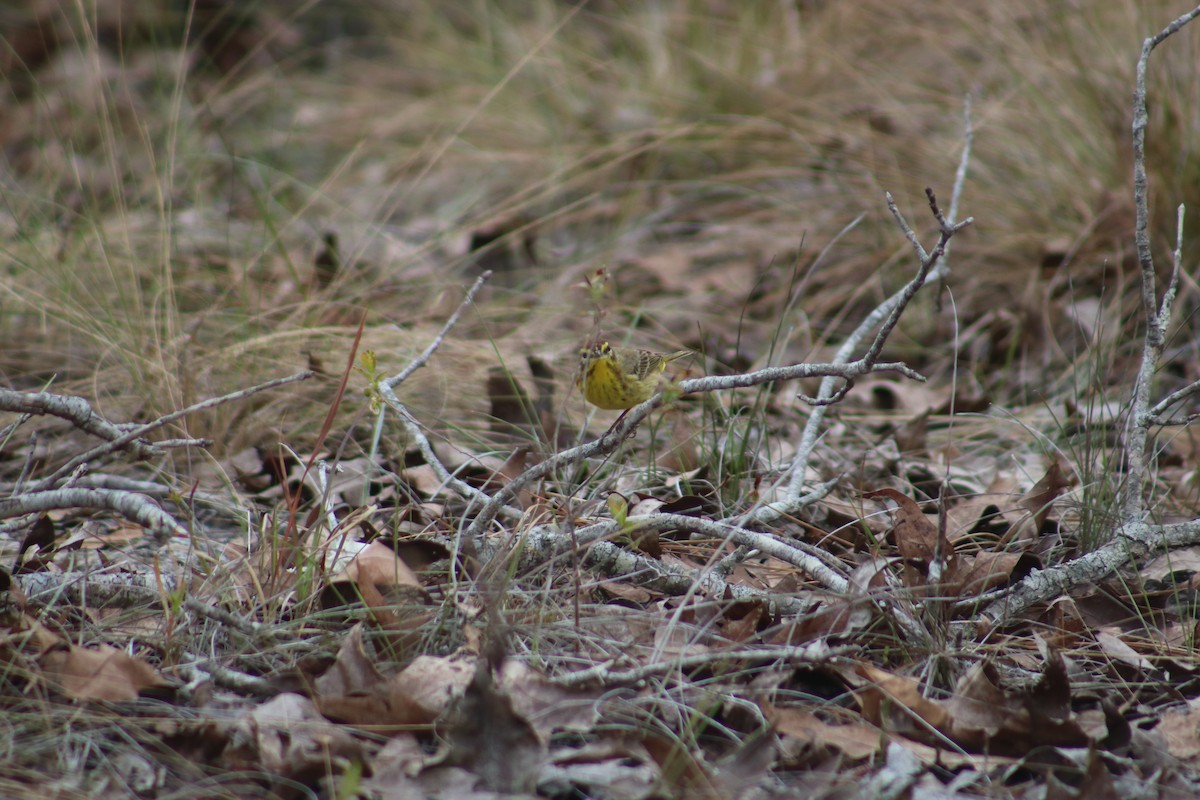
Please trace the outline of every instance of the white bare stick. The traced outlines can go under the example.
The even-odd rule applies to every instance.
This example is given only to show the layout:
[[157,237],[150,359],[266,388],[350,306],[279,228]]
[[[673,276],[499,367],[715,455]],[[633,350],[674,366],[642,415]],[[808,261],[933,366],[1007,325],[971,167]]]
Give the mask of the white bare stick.
[[749,387],[769,383],[816,377],[827,377],[850,382],[863,375],[884,372],[895,372],[916,381],[925,382],[926,378],[901,362],[876,362],[865,357],[854,361],[842,363],[799,364],[784,366],[769,367],[746,373],[703,377],[684,380],[677,383],[677,391],[682,394],[689,394]]
[[[18,574],[15,578],[30,602],[40,604],[61,601],[98,607],[129,608],[157,605],[164,603],[164,593],[177,591],[178,581],[171,574],[137,573],[123,572],[112,574],[94,572],[38,572]],[[285,628],[256,622],[222,608],[211,605],[189,595],[182,602],[187,610],[210,619],[255,639],[270,640],[285,638]]]
[[[971,223],[970,217],[959,224],[955,222],[969,164],[973,141],[973,128],[970,115],[970,100],[969,96],[964,106],[964,145],[957,171],[951,199],[949,220],[944,219],[931,200],[941,233],[934,255],[926,252],[917,237],[898,210],[891,195],[887,195],[888,206],[901,230],[912,245],[920,263],[919,275],[882,303],[850,334],[834,356],[834,363],[846,362],[869,334],[882,323],[893,326],[914,293],[930,281],[940,281],[949,274],[949,262],[944,256],[950,245],[950,239],[957,230]],[[790,475],[786,501],[780,504],[765,507],[756,512],[760,521],[772,521],[782,516],[794,514],[799,508],[797,501],[807,478],[809,461],[820,436],[825,414],[825,403],[816,405],[805,426],[797,452],[789,469]],[[817,399],[827,400],[836,396],[833,380],[826,379],[820,386]],[[884,336],[876,335],[874,346],[881,347]]]
[[[739,600],[766,600],[782,614],[804,614],[812,604],[810,600],[726,581],[720,571],[714,567],[687,569],[669,566],[606,540],[623,532],[666,529],[694,531],[755,548],[798,567],[835,592],[845,594],[851,591],[848,581],[823,559],[769,536],[683,515],[656,514],[628,517],[624,528],[612,520],[581,528],[572,539],[553,526],[539,526],[523,533],[518,541],[493,537],[476,541],[476,552],[485,561],[509,556],[514,547],[518,552],[517,571],[524,573],[551,566],[556,561],[570,557],[577,548],[583,551],[583,564],[590,569],[615,577],[633,580],[639,585],[671,595],[682,595],[702,591],[709,597],[729,596]],[[873,603],[913,641],[923,641],[928,638],[920,623],[899,605],[882,596],[872,596]]]
[[[33,393],[19,392],[8,389],[0,389],[0,410],[31,415],[52,415],[66,420],[81,430],[107,441],[112,441],[123,438],[128,430],[98,415],[84,398],[43,392]],[[137,459],[147,459],[161,453],[154,445],[137,440],[125,440],[129,450]]]
[[35,492],[25,492],[14,498],[0,500],[0,519],[39,513],[52,510],[71,509],[105,509],[115,511],[130,520],[144,526],[161,538],[172,536],[186,537],[189,533],[169,515],[144,496],[132,493],[99,489],[61,489]]
[[242,694],[263,697],[273,696],[278,693],[278,686],[271,680],[241,672],[223,666],[210,659],[204,658],[197,654],[185,651],[183,655],[190,663],[180,664],[174,669],[190,681],[197,683],[209,679],[215,684]]
[[[644,555],[609,541],[593,541],[587,548],[582,547],[581,566],[600,574],[634,581],[637,585],[672,596],[701,591],[708,597],[764,601],[780,614],[794,616],[811,610],[814,602],[804,597],[727,582],[713,569],[684,569]],[[539,569],[551,569],[562,560],[573,557],[572,549],[563,549],[568,539],[557,527],[543,525],[528,529],[515,541],[508,537],[490,537],[477,544],[476,553],[482,561],[489,562],[497,558],[516,558],[516,563],[511,565],[518,573],[527,574]]]
[[580,529],[577,534],[579,544],[584,545],[620,534],[634,535],[643,531],[683,531],[699,533],[736,544],[750,547],[799,568],[831,591],[844,594],[849,588],[848,580],[823,560],[769,535],[750,531],[724,523],[678,514],[652,514],[627,517],[622,525],[616,521],[607,521]]
[[31,602],[42,605],[62,599],[72,603],[91,603],[97,606],[108,606],[120,608],[131,608],[162,603],[162,592],[172,592],[178,587],[174,577],[168,573],[156,575],[148,571],[135,573],[127,572],[112,574],[93,571],[87,572],[73,571],[62,573],[40,572],[24,573],[16,576],[16,580]]
[[[492,271],[485,271],[475,281],[456,310],[448,319],[436,337],[408,366],[394,376],[378,382],[377,389],[386,406],[392,409],[416,444],[428,464],[443,483],[464,497],[486,503],[491,499],[488,495],[454,476],[440,460],[417,420],[395,394],[394,388],[427,363],[473,301],[478,291],[492,275]],[[519,510],[502,503],[495,511],[509,517],[520,518],[521,514]],[[376,424],[373,451],[382,431],[384,409],[380,408]]]
[[[960,223],[952,223],[944,219],[931,192],[929,192],[930,206],[940,225],[939,240],[931,252],[926,252],[896,206],[891,194],[887,195],[888,204],[898,224],[918,254],[920,265],[917,274],[901,290],[890,297],[869,314],[835,354],[834,364],[844,364],[870,333],[878,327],[878,331],[866,354],[851,364],[874,364],[884,344],[903,312],[918,290],[930,280],[943,278],[949,271],[943,259],[950,238],[973,221],[970,217]],[[821,384],[814,407],[802,434],[796,457],[789,468],[790,475],[786,499],[779,503],[765,505],[755,510],[753,517],[757,522],[771,522],[796,513],[808,470],[808,462],[819,438],[824,418],[823,409],[843,396],[850,385],[844,385],[835,391],[833,379],[827,378]],[[900,373],[912,376],[912,370],[906,367]]]
[[1145,162],[1145,138],[1148,122],[1146,76],[1150,56],[1154,49],[1200,13],[1199,7],[1173,21],[1167,28],[1144,41],[1137,65],[1132,127],[1133,147],[1134,194],[1136,217],[1134,236],[1141,276],[1143,309],[1146,323],[1141,364],[1134,384],[1125,447],[1126,477],[1121,504],[1122,524],[1128,525],[1141,520],[1144,514],[1143,485],[1147,470],[1146,455],[1151,419],[1151,385],[1162,356],[1178,275],[1178,262],[1160,304],[1157,298],[1157,281],[1148,229],[1149,221],[1148,179]]
[[493,273],[489,270],[482,273],[468,291],[454,313],[450,316],[437,336],[406,368],[396,375],[381,382],[390,390],[401,383],[417,370],[426,364],[429,359],[441,345],[445,338],[457,323],[464,312],[472,303],[476,294]]
[[[1168,409],[1200,392],[1200,381],[1197,381],[1166,396],[1147,411],[1148,417],[1147,424],[1151,426],[1156,425],[1177,425],[1190,423],[1197,415],[1193,414],[1181,419],[1172,419],[1165,416]],[[1163,308],[1169,308],[1175,297],[1181,272],[1185,208],[1182,204],[1177,208],[1176,245],[1173,255],[1172,275],[1163,299]]]
[[1153,525],[1142,522],[1120,525],[1110,542],[1099,549],[1061,565],[1033,571],[1014,587],[989,604],[978,618],[977,626],[984,632],[1003,626],[1016,619],[1033,605],[1047,601],[1081,587],[1097,583],[1118,570],[1131,565],[1148,556],[1200,543],[1200,519],[1187,522],[1163,525]]
[[[1149,218],[1148,182],[1145,161],[1145,133],[1148,121],[1146,75],[1150,55],[1156,47],[1200,14],[1200,6],[1179,17],[1155,36],[1145,39],[1137,66],[1133,116],[1134,196],[1136,210],[1135,239],[1142,282],[1142,302],[1146,323],[1142,358],[1131,396],[1129,420],[1124,445],[1126,472],[1119,500],[1120,519],[1111,541],[1100,549],[1059,566],[1033,572],[983,611],[981,626],[988,630],[1013,620],[1031,606],[1097,581],[1152,553],[1200,542],[1200,520],[1167,525],[1147,524],[1144,485],[1148,471],[1148,445],[1151,427],[1169,404],[1165,400],[1151,407],[1151,385],[1162,357],[1180,270],[1178,256],[1160,301],[1148,230]],[[1178,231],[1176,253],[1180,250],[1182,233]]]
[[550,682],[563,687],[580,687],[594,684],[609,686],[637,683],[651,676],[682,670],[690,670],[714,664],[727,665],[731,662],[741,661],[759,664],[776,663],[790,667],[798,664],[811,665],[826,663],[835,658],[849,656],[859,649],[852,646],[830,647],[823,639],[801,646],[740,648],[687,655],[678,658],[651,663],[627,669],[616,669],[612,663],[602,663],[589,668],[551,677]]
[[[71,459],[49,476],[33,486],[32,490],[47,489],[78,466],[89,462],[122,448],[140,443],[142,438],[149,433],[187,415],[240,400],[269,389],[309,379],[313,376],[313,372],[302,372],[196,403],[185,408],[162,416],[148,423],[124,427],[120,434],[105,444],[78,455]],[[200,440],[188,440],[187,444],[195,444]]]
[[[878,352],[891,329],[916,291],[930,281],[941,280],[949,273],[949,263],[945,256],[950,246],[950,239],[956,231],[971,223],[970,217],[961,223],[955,222],[969,164],[973,140],[973,129],[970,113],[971,106],[969,96],[964,104],[964,145],[957,171],[951,199],[949,221],[942,217],[931,197],[931,205],[938,220],[941,233],[933,254],[926,252],[916,235],[897,208],[891,195],[887,195],[888,206],[902,232],[912,245],[920,263],[919,275],[869,314],[847,338],[835,355],[833,363],[845,363],[876,326],[881,326],[869,352]],[[755,518],[761,522],[769,522],[796,513],[803,505],[801,498],[802,487],[807,478],[809,460],[820,437],[825,413],[824,408],[844,396],[847,386],[835,391],[833,380],[827,379],[820,385],[813,411],[806,423],[796,455],[789,469],[788,491],[785,501],[756,509]]]
[[[415,442],[427,463],[434,471],[443,485],[450,488],[463,497],[485,503],[491,500],[491,496],[456,477],[440,460],[436,454],[431,443],[421,427],[419,422],[403,404],[394,399],[395,395],[388,391],[391,397],[384,396],[385,402],[393,411],[401,421],[409,435]],[[502,504],[497,512],[511,519],[520,519],[524,514],[517,508]]]

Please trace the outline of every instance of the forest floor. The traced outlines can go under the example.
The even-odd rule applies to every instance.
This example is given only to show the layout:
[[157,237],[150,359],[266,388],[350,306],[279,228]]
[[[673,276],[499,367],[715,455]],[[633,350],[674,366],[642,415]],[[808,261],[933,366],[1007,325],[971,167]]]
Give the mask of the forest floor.
[[[1200,795],[1200,437],[1191,423],[1199,378],[1200,244],[1200,24],[1187,24],[1153,50],[1145,76],[1146,138],[1135,135],[1137,64],[1144,44],[1183,11],[1164,1],[736,3],[713,0],[440,3],[410,0],[166,4],[46,4],[30,0],[2,13],[0,269],[0,792],[4,797],[553,798],[1188,798]],[[656,398],[624,415],[588,406],[576,384],[581,349],[600,342],[686,356],[666,366]]]

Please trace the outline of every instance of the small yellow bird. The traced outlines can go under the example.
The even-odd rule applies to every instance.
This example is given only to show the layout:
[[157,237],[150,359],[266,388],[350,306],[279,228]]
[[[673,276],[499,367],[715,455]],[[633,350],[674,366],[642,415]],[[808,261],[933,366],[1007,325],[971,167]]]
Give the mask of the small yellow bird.
[[575,383],[589,403],[602,409],[613,410],[627,410],[647,400],[660,390],[664,382],[663,373],[668,363],[693,354],[689,350],[681,350],[666,354],[641,349],[613,347],[606,341],[600,341],[580,350],[580,364]]

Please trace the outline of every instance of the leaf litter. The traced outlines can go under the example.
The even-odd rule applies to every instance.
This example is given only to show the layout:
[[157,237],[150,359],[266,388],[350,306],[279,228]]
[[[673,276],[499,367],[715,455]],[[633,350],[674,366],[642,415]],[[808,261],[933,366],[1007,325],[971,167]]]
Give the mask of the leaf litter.
[[[558,475],[514,492],[523,524],[493,527],[476,542],[459,536],[476,511],[411,441],[395,438],[382,456],[349,458],[332,446],[318,455],[338,468],[325,478],[274,445],[233,448],[217,467],[198,468],[190,500],[234,486],[251,525],[207,525],[246,538],[184,543],[187,557],[159,562],[140,526],[73,511],[40,518],[24,536],[4,589],[0,635],[3,703],[21,725],[39,713],[47,729],[125,730],[142,747],[105,760],[108,778],[148,797],[202,785],[216,797],[224,775],[253,775],[228,796],[547,797],[987,796],[1058,797],[1194,797],[1199,773],[1196,572],[1193,550],[1178,549],[1035,608],[998,630],[976,627],[975,611],[1026,576],[1083,551],[1079,474],[1020,439],[972,432],[996,382],[964,389],[874,379],[861,381],[829,428],[817,462],[822,475],[846,477],[804,517],[780,520],[768,534],[806,547],[846,581],[837,592],[791,562],[680,522],[653,528],[643,518],[672,515],[710,523],[780,499],[779,466],[794,457],[804,406],[789,388],[679,399],[615,459],[587,461],[573,486]],[[433,438],[431,452],[463,482],[495,494],[550,452],[579,442],[590,423],[568,396],[569,377],[533,334],[445,340],[454,382],[437,373],[411,395]],[[738,251],[747,234],[730,226],[622,257],[622,287],[650,301],[672,298],[651,320],[682,341],[696,321],[671,306],[718,307],[761,278],[767,288],[743,301],[753,317],[769,318],[787,295]],[[470,250],[513,285],[541,235],[514,216],[471,236]],[[713,374],[772,348],[771,326],[749,325],[744,338],[719,329],[705,343]],[[315,290],[335,293],[376,274],[333,252],[347,241],[327,232],[315,264]],[[1191,432],[1163,442],[1165,503],[1189,516]],[[963,353],[986,364],[1020,320],[1003,309],[979,318]],[[1120,325],[1111,308],[1092,300],[1062,306],[1087,338]],[[559,524],[578,537],[611,522],[608,534],[577,547],[541,550],[537,526]],[[14,459],[40,465],[73,456],[71,437],[58,435]],[[1104,437],[1073,459],[1084,470],[1117,461]],[[249,372],[279,351],[269,335],[240,353]],[[98,578],[127,570],[147,580],[124,590],[101,591]],[[283,305],[302,288],[289,279],[271,287],[270,305]],[[859,285],[841,280],[841,296],[818,301],[852,308]],[[341,341],[305,359],[326,372]],[[825,355],[803,331],[791,354]],[[1022,381],[1036,378],[1024,358],[1012,370]],[[21,580],[51,585],[31,600]],[[508,312],[481,302],[501,328]],[[1021,420],[1040,434],[1052,420]],[[34,754],[20,768],[37,781]],[[326,322],[350,314],[331,303]],[[520,246],[486,249],[508,235]]]

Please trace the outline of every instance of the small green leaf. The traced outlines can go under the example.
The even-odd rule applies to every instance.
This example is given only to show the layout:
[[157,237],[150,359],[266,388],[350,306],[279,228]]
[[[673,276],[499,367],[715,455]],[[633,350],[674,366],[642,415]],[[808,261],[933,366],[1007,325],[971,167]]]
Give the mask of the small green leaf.
[[623,527],[625,526],[628,513],[628,501],[620,494],[614,492],[607,497],[607,506],[614,519]]

